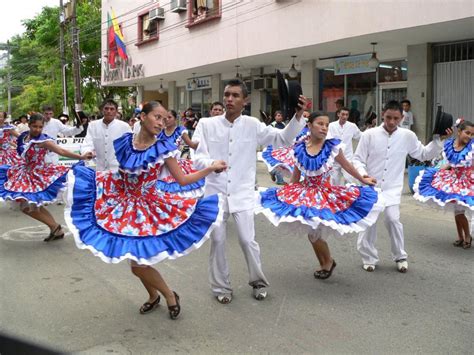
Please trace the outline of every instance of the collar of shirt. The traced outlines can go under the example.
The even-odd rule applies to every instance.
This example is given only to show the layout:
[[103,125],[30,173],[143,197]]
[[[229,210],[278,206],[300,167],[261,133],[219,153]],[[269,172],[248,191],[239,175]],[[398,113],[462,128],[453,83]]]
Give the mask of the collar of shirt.
[[238,123],[241,119],[242,115],[240,115],[232,122],[229,121],[225,116],[225,114],[221,115],[223,116],[219,116],[219,117],[223,122],[225,125],[230,126],[231,126]]

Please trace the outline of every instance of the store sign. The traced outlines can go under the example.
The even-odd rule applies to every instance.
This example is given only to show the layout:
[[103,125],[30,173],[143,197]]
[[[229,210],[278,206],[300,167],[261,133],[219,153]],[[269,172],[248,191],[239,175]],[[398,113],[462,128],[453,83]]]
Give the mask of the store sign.
[[[84,137],[66,137],[64,138],[57,138],[56,142],[58,146],[69,151],[73,152],[77,154],[81,154],[81,147],[84,143]],[[61,156],[59,156],[59,165],[67,166],[70,167],[80,161],[78,160],[69,158]],[[95,159],[85,162],[86,166],[95,167]]]
[[116,64],[114,69],[109,63],[105,63],[104,74],[103,72],[104,82],[120,81],[129,79],[142,78],[145,76],[143,64],[133,64],[130,57],[126,60],[116,60]]
[[369,61],[373,55],[370,53],[368,54],[360,55],[340,58],[336,58],[334,62],[334,75],[342,75],[364,73],[375,72],[375,69],[369,66]]
[[[186,86],[186,90],[189,91],[196,90],[209,89],[212,87],[211,84],[211,76],[205,76],[207,77],[192,78],[187,80]],[[195,86],[193,85],[193,81],[195,82]]]

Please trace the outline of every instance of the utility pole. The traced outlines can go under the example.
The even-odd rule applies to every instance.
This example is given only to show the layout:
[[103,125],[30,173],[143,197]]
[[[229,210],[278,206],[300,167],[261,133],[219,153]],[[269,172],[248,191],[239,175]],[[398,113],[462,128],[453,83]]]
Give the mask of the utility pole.
[[69,114],[67,95],[67,86],[66,67],[67,65],[65,55],[64,35],[65,29],[66,20],[63,1],[64,0],[60,0],[60,13],[59,17],[60,23],[60,54],[61,58],[62,80],[63,104],[62,112],[68,114]]
[[76,13],[77,4],[77,0],[71,0],[72,7],[71,26],[72,50],[73,66],[73,70],[75,98],[75,111],[82,111],[82,101],[81,88],[80,65],[79,37],[79,33],[77,28]]
[[8,103],[8,107],[7,111],[8,117],[11,117],[11,74],[10,55],[10,43],[11,42],[7,41],[7,66],[8,70],[7,75],[7,87]]

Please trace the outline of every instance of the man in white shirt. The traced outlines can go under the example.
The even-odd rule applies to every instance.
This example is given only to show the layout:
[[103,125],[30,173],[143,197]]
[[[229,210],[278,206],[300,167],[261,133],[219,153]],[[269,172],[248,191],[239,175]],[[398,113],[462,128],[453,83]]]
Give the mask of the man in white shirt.
[[95,153],[96,159],[96,171],[114,170],[114,171],[118,170],[119,164],[115,156],[113,141],[126,133],[131,132],[131,127],[127,123],[116,118],[118,113],[118,105],[113,99],[106,99],[101,106],[103,113],[103,117],[102,119],[90,122],[84,142],[81,148],[81,153],[91,152]]
[[402,114],[403,118],[400,123],[399,126],[410,130],[412,125],[414,124],[414,117],[412,112],[411,111],[411,102],[406,99],[401,101],[403,112]]
[[[205,196],[220,192],[224,197],[224,222],[211,233],[211,240],[210,263],[209,267],[211,288],[218,301],[223,304],[231,303],[232,297],[232,290],[229,278],[229,270],[225,253],[226,231],[227,220],[231,214],[236,222],[240,246],[245,256],[249,272],[249,285],[253,287],[253,296],[258,300],[263,300],[267,294],[266,287],[269,283],[262,271],[259,246],[255,239],[254,219],[256,163],[256,153],[258,145],[272,145],[276,146],[289,145],[306,124],[302,118],[303,109],[299,109],[285,129],[278,129],[266,125],[255,118],[241,114],[248,96],[247,88],[241,80],[235,78],[227,84],[224,91],[224,104],[227,111],[223,115],[201,119],[197,127],[197,136],[199,136],[199,144],[194,157],[196,168],[201,169],[211,165],[216,160],[225,160],[228,166],[227,170],[218,174],[214,173],[206,177]],[[300,95],[300,106],[306,106],[306,98]]]
[[20,134],[26,131],[29,131],[28,120],[28,119],[27,115],[21,115],[19,118],[20,123],[16,126],[18,128],[16,128],[19,134]]
[[[81,124],[79,127],[73,127],[65,125],[62,122],[55,118],[53,118],[53,110],[52,106],[48,105],[44,105],[43,108],[44,124],[43,133],[55,139],[58,138],[59,133],[63,137],[73,136],[82,132],[83,128]],[[53,164],[58,164],[59,158],[57,154],[53,152],[48,152],[45,157],[45,162]]]
[[[377,127],[368,130],[363,133],[353,158],[353,164],[363,176],[371,175],[377,179],[377,186],[381,191],[381,196],[384,200],[386,208],[384,212],[385,222],[391,241],[391,251],[393,260],[397,263],[397,270],[403,273],[408,269],[407,255],[404,245],[403,225],[400,221],[400,213],[399,209],[404,179],[405,163],[407,154],[421,161],[430,160],[438,156],[442,149],[442,144],[438,136],[434,136],[433,141],[424,147],[412,131],[397,127],[403,118],[401,105],[396,101],[391,101],[386,104],[382,113],[383,117],[383,124]],[[362,257],[364,271],[374,271],[379,259],[375,244],[377,236],[376,227],[376,222],[365,231],[360,233],[357,242],[357,248]]]
[[[351,161],[353,157],[353,151],[352,140],[359,140],[361,136],[361,132],[356,124],[348,121],[350,111],[347,107],[343,107],[336,113],[338,120],[330,123],[328,130],[328,138],[335,138],[340,139],[345,146],[343,153],[348,161]],[[352,177],[337,163],[334,163],[331,173],[332,184],[337,185],[341,185],[344,178],[347,183],[353,181]]]

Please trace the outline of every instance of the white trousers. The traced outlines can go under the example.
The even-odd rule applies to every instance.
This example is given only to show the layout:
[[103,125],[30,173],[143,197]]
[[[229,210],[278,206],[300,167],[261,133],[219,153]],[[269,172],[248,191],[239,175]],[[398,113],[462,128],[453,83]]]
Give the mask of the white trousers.
[[331,179],[331,184],[334,185],[343,185],[346,183],[354,183],[355,179],[348,173],[338,164],[334,164],[330,173]]
[[[387,206],[384,211],[384,221],[390,237],[391,243],[391,249],[392,259],[396,261],[407,258],[407,254],[404,248],[404,241],[403,226],[400,220],[400,206],[398,205]],[[357,248],[362,258],[364,264],[369,264],[376,265],[379,260],[378,253],[375,245],[377,237],[376,224],[375,222],[372,226],[359,234],[357,244]]]
[[[246,260],[249,273],[249,285],[253,286],[258,285],[263,285],[268,286],[269,284],[262,270],[259,245],[255,240],[254,215],[253,209],[234,213],[232,215],[236,223],[239,241],[240,246],[244,254]],[[226,231],[227,227],[227,221],[230,215],[229,213],[225,212],[223,221],[221,225],[213,230],[211,234],[211,246],[209,262],[209,279],[214,295],[231,294],[232,290],[230,282],[230,275],[225,249],[227,235]]]

